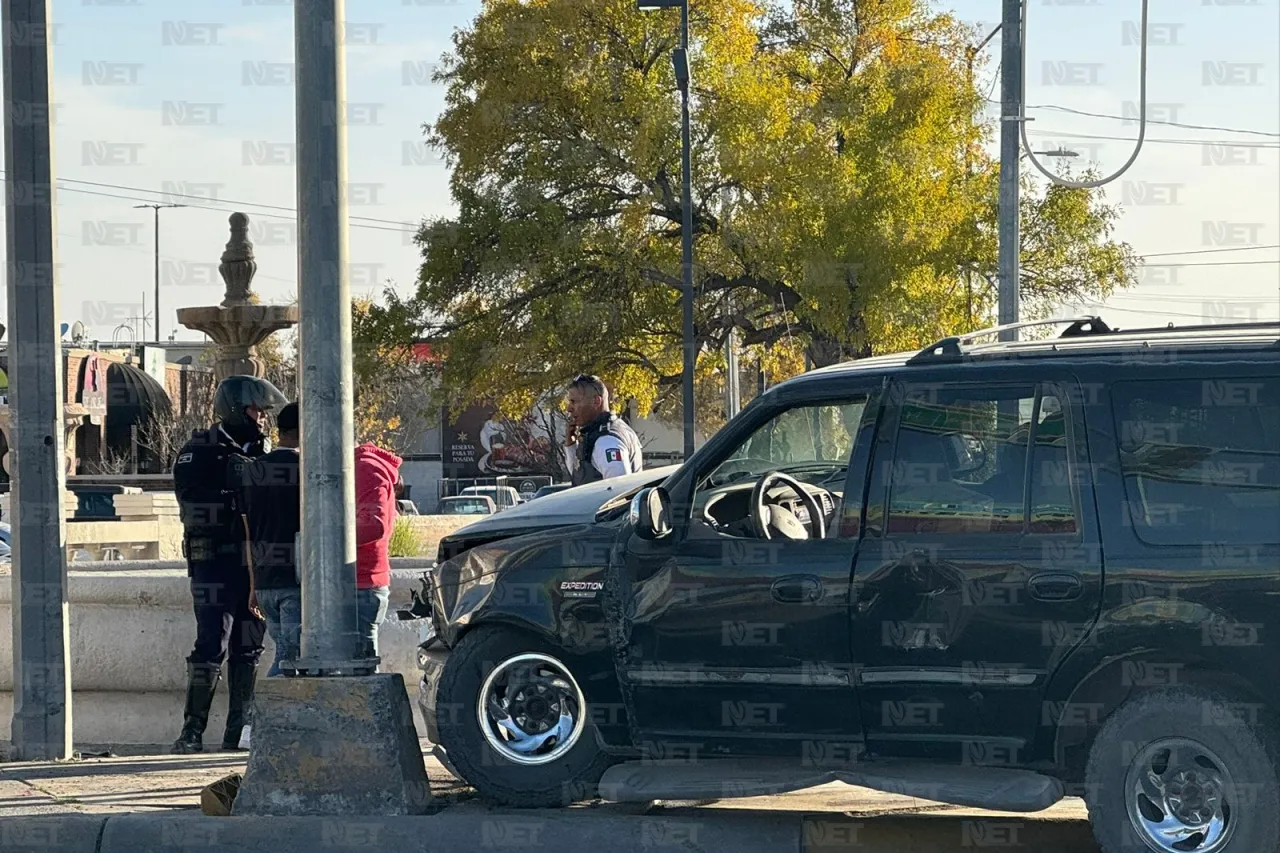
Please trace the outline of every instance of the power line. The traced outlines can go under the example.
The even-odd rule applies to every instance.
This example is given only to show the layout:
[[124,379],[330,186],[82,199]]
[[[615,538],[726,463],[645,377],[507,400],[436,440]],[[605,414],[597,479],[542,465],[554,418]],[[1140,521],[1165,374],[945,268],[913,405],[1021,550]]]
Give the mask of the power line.
[[[1280,138],[1280,133],[1218,126],[1200,125],[1161,120],[1147,119],[1148,123],[1188,129],[1226,132]],[[1125,121],[1134,121],[1132,117],[1121,116],[1084,111],[1058,105],[1027,105],[1026,109],[1040,109],[1057,111],[1084,116]]]
[[[1238,148],[1262,149],[1269,150],[1280,149],[1280,143],[1258,143],[1204,139],[1181,139],[1147,138],[1146,143],[1153,143],[1191,145],[1228,145]],[[1028,130],[1028,135],[1057,138],[1094,139],[1111,141],[1134,142],[1134,138],[1114,136],[1033,130]]]
[[[1188,129],[1234,133],[1271,137],[1280,139],[1280,133],[1220,126],[1200,125],[1171,121],[1157,120],[1148,118],[1147,123]],[[1116,120],[1128,122],[1137,120],[1133,117],[1098,113],[1050,104],[1043,105],[1027,105],[1026,109],[1040,109],[1056,111],[1083,116]],[[985,99],[994,104],[1001,103],[989,97]]]
[[1205,320],[1204,313],[1194,313],[1164,310],[1153,308],[1148,309],[1130,308],[1106,304],[1095,304],[1091,305],[1076,306],[1082,311],[1095,312],[1100,314],[1114,312],[1149,315],[1183,317]]
[[1239,266],[1246,265],[1269,265],[1280,264],[1280,259],[1275,260],[1249,261],[1198,262],[1181,264],[1146,264],[1145,267],[1152,268],[1176,268],[1199,267]]
[[1145,253],[1140,256],[1144,258],[1185,255],[1213,254],[1216,253],[1263,250],[1280,248],[1280,244],[1273,245],[1241,247],[1231,248],[1223,248],[1165,252],[1155,253]]
[[[294,208],[290,208],[253,202],[224,199],[211,200],[206,197],[174,193],[164,193],[143,188],[73,180],[58,177],[58,183],[79,183],[145,193],[171,195],[175,197],[195,198],[205,202],[214,201],[224,202],[242,207],[259,207],[297,212]],[[152,202],[154,199],[59,186],[59,191],[133,201]],[[391,228],[351,221],[350,227],[394,233],[409,234],[418,234],[417,229],[403,228]],[[225,212],[238,212],[236,208],[207,204],[190,205],[195,208]],[[297,221],[297,217],[271,213],[252,211],[257,216],[293,221]],[[404,225],[393,220],[382,220],[369,217],[348,217],[358,220],[366,219],[375,222],[384,222]],[[0,177],[0,181],[6,181],[6,177]]]

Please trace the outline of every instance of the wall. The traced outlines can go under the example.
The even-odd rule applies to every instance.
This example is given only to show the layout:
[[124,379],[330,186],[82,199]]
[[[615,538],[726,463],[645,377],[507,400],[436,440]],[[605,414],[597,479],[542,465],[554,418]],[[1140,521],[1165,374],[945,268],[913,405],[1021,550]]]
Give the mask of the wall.
[[[73,734],[76,744],[166,744],[177,738],[181,728],[185,686],[185,659],[196,637],[188,578],[180,564],[105,564],[69,571],[70,635]],[[407,605],[428,561],[418,561],[415,569],[403,568],[413,561],[397,561],[392,587],[392,606],[379,634],[384,670],[403,674],[420,734],[425,731],[416,707],[419,676],[416,661],[418,622],[397,622],[396,607]],[[0,630],[0,740],[8,741],[11,731],[13,698],[12,635]],[[218,745],[226,713],[226,679],[218,691],[205,741]],[[12,588],[7,568],[0,567],[0,625],[11,625]],[[275,651],[269,637],[259,673],[264,677]]]

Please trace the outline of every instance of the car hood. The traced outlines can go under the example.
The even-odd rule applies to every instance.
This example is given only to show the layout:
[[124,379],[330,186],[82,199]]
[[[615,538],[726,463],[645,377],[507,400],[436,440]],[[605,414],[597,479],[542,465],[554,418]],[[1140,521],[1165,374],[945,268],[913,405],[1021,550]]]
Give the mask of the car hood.
[[592,523],[599,508],[612,498],[647,485],[661,483],[680,467],[674,465],[649,469],[615,478],[582,485],[536,499],[482,518],[455,531],[449,537],[502,532],[521,529]]

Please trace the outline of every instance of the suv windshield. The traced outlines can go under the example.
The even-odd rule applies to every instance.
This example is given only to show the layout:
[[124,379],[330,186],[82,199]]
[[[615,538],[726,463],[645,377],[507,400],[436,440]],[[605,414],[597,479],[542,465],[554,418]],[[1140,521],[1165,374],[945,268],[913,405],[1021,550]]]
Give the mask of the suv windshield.
[[769,471],[782,471],[817,483],[843,475],[852,447],[852,437],[861,418],[865,401],[844,405],[827,404],[795,408],[779,414],[756,430],[713,471],[706,481],[706,486],[715,487],[757,477]]

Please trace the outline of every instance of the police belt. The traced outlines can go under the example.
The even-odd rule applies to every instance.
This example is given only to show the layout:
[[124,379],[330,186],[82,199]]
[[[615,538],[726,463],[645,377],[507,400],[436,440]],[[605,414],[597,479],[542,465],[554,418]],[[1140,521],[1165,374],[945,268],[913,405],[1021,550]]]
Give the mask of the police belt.
[[187,537],[184,541],[184,550],[186,558],[193,562],[206,562],[223,557],[241,557],[244,552],[242,543],[226,543],[210,537]]

